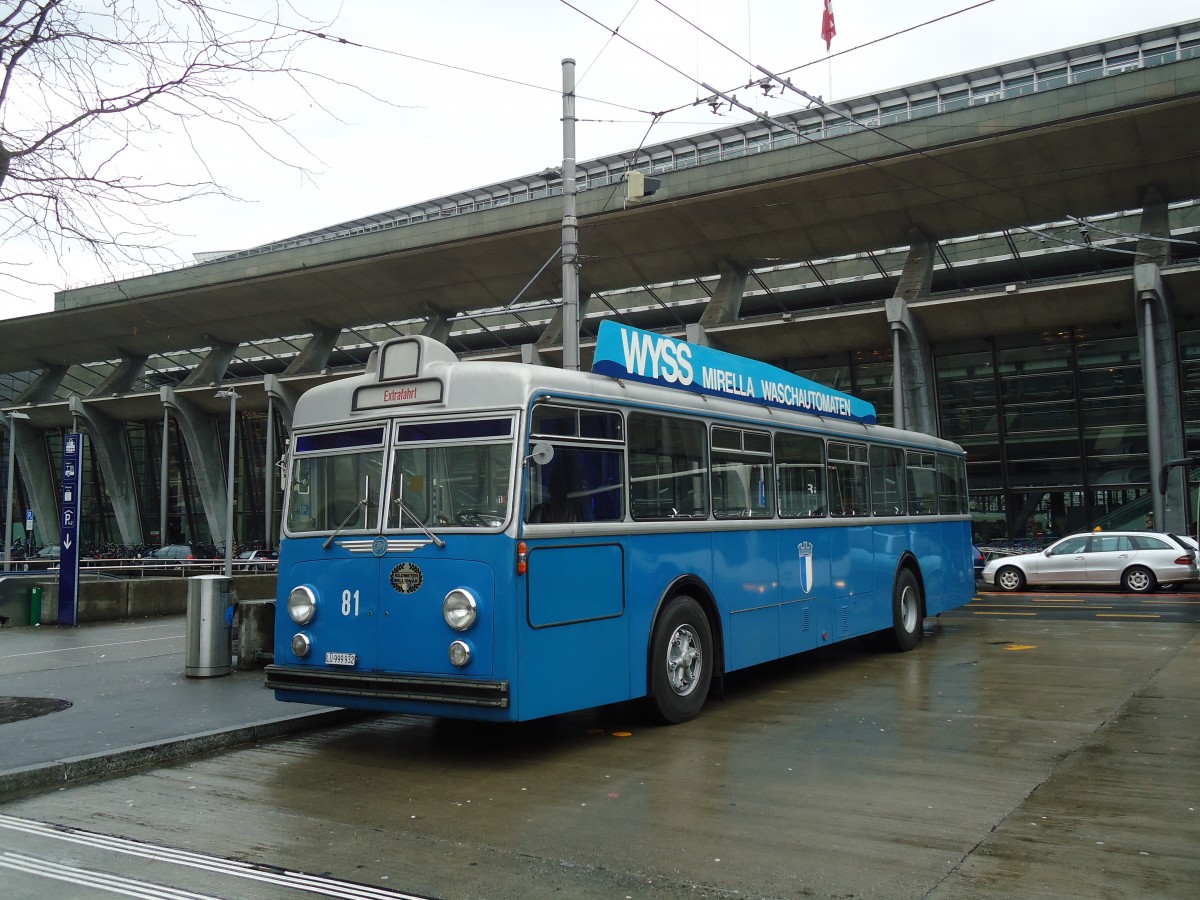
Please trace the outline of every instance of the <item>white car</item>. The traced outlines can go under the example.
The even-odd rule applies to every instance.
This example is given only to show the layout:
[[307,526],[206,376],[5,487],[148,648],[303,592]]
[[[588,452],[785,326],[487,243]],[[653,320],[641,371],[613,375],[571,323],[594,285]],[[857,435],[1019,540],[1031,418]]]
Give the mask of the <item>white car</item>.
[[1081,533],[1064,538],[1039,552],[993,558],[984,566],[982,580],[1004,591],[1020,591],[1029,586],[1067,586],[1120,587],[1133,593],[1149,593],[1161,586],[1175,586],[1198,579],[1197,556],[1194,541],[1171,534],[1142,532],[1109,532]]

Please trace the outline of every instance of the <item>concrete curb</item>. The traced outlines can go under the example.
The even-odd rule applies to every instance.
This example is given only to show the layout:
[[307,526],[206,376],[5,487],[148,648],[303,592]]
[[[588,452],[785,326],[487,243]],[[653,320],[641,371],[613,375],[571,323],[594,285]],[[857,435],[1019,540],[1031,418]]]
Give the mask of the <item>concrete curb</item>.
[[182,758],[274,738],[299,731],[336,726],[364,717],[361,711],[345,709],[333,709],[289,716],[227,729],[220,729],[170,740],[144,744],[110,752],[57,760],[45,764],[28,766],[0,773],[0,803],[18,796],[84,779],[110,776],[145,766],[177,761]]

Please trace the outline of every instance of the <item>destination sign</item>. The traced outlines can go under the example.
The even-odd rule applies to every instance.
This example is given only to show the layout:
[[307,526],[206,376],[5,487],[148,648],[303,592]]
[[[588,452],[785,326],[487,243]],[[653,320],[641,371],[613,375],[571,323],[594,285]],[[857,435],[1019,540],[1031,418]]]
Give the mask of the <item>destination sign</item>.
[[594,373],[683,390],[873,425],[878,418],[872,404],[768,364],[606,320],[601,322],[592,367]]
[[442,381],[434,379],[428,379],[367,386],[359,388],[354,395],[354,410],[373,409],[435,403],[442,401],[443,391]]

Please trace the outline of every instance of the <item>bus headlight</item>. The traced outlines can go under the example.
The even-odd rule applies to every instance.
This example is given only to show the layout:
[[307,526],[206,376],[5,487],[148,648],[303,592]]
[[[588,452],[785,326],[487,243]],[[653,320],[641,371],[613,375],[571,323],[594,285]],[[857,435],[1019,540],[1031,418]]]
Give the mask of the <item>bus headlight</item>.
[[471,661],[471,651],[469,646],[463,641],[454,641],[449,648],[449,658],[451,663],[456,667],[461,668],[466,666]]
[[316,594],[310,587],[303,585],[292,589],[288,597],[287,604],[288,612],[291,618],[295,623],[303,625],[309,623],[315,615],[316,601]]
[[311,652],[311,640],[305,633],[297,633],[292,639],[291,644],[291,648],[294,655],[299,658],[304,658]]
[[464,588],[457,588],[450,591],[446,596],[443,603],[443,613],[446,623],[453,629],[460,632],[467,630],[474,624],[477,618],[478,610],[477,602],[471,592]]

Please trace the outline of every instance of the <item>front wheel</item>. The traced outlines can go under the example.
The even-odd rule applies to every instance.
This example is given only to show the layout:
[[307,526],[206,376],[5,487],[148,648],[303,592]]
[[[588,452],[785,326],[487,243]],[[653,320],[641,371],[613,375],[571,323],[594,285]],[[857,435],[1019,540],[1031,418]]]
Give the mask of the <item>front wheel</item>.
[[995,577],[995,585],[1006,592],[1014,592],[1024,590],[1026,583],[1025,575],[1020,570],[1013,566],[1005,566],[998,571]]
[[655,628],[651,653],[651,700],[654,711],[662,721],[672,725],[696,717],[705,703],[711,682],[714,658],[711,631],[708,620],[702,608],[693,598],[681,595],[671,599]]
[[1125,571],[1122,576],[1122,585],[1125,590],[1134,593],[1152,593],[1157,587],[1156,578],[1151,570],[1139,566],[1135,566]]

